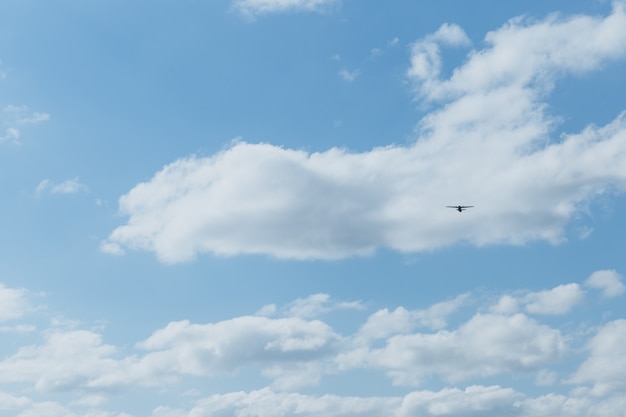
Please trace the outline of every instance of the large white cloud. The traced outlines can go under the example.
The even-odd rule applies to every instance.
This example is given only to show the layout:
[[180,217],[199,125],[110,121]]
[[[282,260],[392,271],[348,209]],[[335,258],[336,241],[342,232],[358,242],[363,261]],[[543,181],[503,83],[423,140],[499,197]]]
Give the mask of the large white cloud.
[[[563,241],[563,228],[582,203],[609,190],[622,191],[626,185],[626,117],[622,114],[605,126],[590,126],[579,133],[562,136],[557,142],[549,138],[556,122],[541,101],[560,75],[592,71],[626,54],[626,15],[619,1],[609,16],[603,18],[576,16],[565,20],[554,17],[530,23],[517,18],[486,36],[487,48],[469,53],[467,62],[457,68],[449,79],[440,79],[437,63],[439,43],[463,45],[468,41],[460,28],[449,24],[414,46],[408,75],[421,99],[440,105],[420,122],[420,137],[412,146],[388,146],[357,154],[337,148],[313,153],[266,144],[237,143],[210,158],[191,156],[173,162],[120,198],[120,211],[129,221],[114,230],[102,245],[103,250],[119,254],[126,248],[154,251],[163,262],[190,261],[201,251],[220,255],[267,254],[281,258],[308,259],[330,259],[370,254],[382,246],[405,252],[427,250],[465,241],[478,245],[503,243],[518,244],[534,240]],[[476,208],[460,215],[442,206],[459,203],[474,204]],[[431,67],[418,69],[417,62],[434,62]]]

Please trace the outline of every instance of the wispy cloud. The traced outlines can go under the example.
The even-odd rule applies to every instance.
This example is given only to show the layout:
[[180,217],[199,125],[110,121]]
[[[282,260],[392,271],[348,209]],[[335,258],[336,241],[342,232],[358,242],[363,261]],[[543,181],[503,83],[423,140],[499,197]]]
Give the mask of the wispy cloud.
[[343,69],[339,71],[339,75],[344,81],[351,82],[355,81],[358,76],[360,75],[360,71],[359,70],[355,70],[351,71],[346,69]]
[[49,120],[51,116],[47,113],[37,112],[31,112],[27,106],[23,105],[7,105],[2,110],[2,125],[4,128],[4,134],[0,135],[0,142],[9,141],[18,142],[21,135],[21,128],[26,125],[35,125]]
[[80,181],[78,177],[71,179],[67,180],[60,183],[55,183],[49,179],[45,179],[40,182],[36,188],[35,192],[38,196],[45,193],[54,194],[73,194],[84,193],[88,191],[88,187],[82,183]]
[[338,3],[339,0],[234,0],[233,5],[234,9],[247,16],[255,16],[264,14],[290,12],[321,12]]

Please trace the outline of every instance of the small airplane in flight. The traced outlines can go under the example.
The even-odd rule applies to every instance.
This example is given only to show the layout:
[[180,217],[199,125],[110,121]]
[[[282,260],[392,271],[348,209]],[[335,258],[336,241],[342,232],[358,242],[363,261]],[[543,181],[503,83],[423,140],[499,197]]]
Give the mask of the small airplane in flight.
[[453,208],[455,209],[459,212],[461,212],[470,208],[475,207],[473,206],[465,206],[460,205],[456,206],[445,206],[449,208]]

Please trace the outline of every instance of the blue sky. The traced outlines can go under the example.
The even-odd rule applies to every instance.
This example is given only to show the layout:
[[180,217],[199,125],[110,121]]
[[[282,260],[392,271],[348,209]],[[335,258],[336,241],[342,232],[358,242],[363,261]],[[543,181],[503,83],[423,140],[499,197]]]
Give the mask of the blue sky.
[[[626,5],[625,1],[450,2],[323,0],[211,0],[147,1],[5,0],[0,7],[0,220],[0,416],[169,417],[240,416],[260,417],[489,416],[619,416],[626,410],[626,311],[624,305],[626,178]],[[461,214],[444,206],[458,203],[476,206]]]

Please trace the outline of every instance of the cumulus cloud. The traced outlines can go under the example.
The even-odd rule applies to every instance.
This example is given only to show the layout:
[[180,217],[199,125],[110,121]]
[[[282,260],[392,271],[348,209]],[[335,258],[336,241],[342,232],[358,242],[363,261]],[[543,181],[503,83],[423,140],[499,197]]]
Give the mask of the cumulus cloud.
[[[287,304],[280,312],[295,315],[280,318],[242,316],[213,323],[195,324],[188,321],[172,322],[138,343],[127,355],[96,332],[59,325],[45,331],[41,343],[22,347],[0,360],[0,386],[15,384],[34,388],[37,396],[71,393],[76,397],[66,404],[45,401],[39,402],[8,392],[0,392],[0,410],[10,410],[16,415],[41,415],[42,410],[56,410],[52,415],[85,415],[83,411],[89,409],[99,416],[122,416],[127,414],[96,411],[111,400],[110,393],[139,386],[149,389],[175,388],[187,379],[233,377],[241,370],[254,370],[271,381],[268,387],[248,392],[226,392],[199,399],[189,410],[162,405],[154,409],[153,417],[185,417],[198,415],[323,416],[351,417],[376,415],[413,416],[501,416],[534,417],[595,415],[610,417],[623,411],[626,374],[626,356],[622,353],[626,335],[626,320],[617,320],[600,327],[587,344],[588,355],[565,382],[578,385],[567,396],[550,393],[537,397],[531,397],[513,388],[479,385],[481,379],[502,375],[534,378],[540,390],[559,382],[558,374],[551,368],[568,353],[568,335],[522,313],[476,313],[451,330],[425,331],[419,327],[434,328],[444,324],[448,315],[467,305],[468,293],[415,311],[398,306],[395,310],[382,309],[365,318],[363,326],[352,334],[340,335],[326,322],[306,318],[341,308],[363,308],[360,303],[336,301],[324,294],[314,294]],[[301,394],[296,389],[319,383],[324,376],[360,372],[364,370],[386,373],[395,384],[409,386],[437,378],[436,385],[447,384],[440,388],[409,391],[401,396],[380,397]],[[472,296],[472,303],[485,304],[490,299]],[[524,301],[523,295],[511,298]]]
[[236,10],[245,15],[252,16],[274,13],[303,11],[306,12],[320,12],[326,10],[331,6],[337,3],[339,0],[235,0],[232,5]]
[[0,361],[0,383],[31,383],[41,391],[101,390],[134,384],[147,386],[170,383],[182,376],[199,376],[212,377],[233,373],[246,366],[261,367],[278,387],[291,387],[317,383],[323,370],[323,361],[337,351],[341,338],[325,323],[318,321],[307,321],[297,318],[270,319],[265,317],[246,316],[209,324],[192,324],[187,321],[173,322],[164,328],[156,331],[147,339],[137,344],[136,348],[144,354],[120,357],[116,347],[103,343],[101,334],[85,330],[51,330],[46,333],[43,344],[23,347],[17,353]]
[[569,313],[573,307],[582,301],[584,297],[584,293],[581,289],[579,284],[572,283],[570,284],[560,285],[550,290],[546,290],[538,292],[533,292],[526,295],[523,300],[525,303],[525,310],[530,313],[537,314],[541,314],[556,315]]
[[434,304],[426,309],[410,311],[402,307],[398,307],[394,310],[390,311],[386,308],[380,310],[369,316],[365,324],[360,329],[356,339],[363,339],[367,341],[374,339],[383,339],[395,334],[409,333],[417,326],[421,326],[428,327],[432,329],[440,329],[445,327],[447,316],[453,313],[465,303],[469,297],[469,294],[462,294],[454,299]]
[[375,349],[361,348],[337,357],[341,367],[371,367],[383,370],[399,385],[418,385],[435,374],[447,381],[459,381],[474,377],[485,377],[508,372],[536,369],[561,357],[566,351],[565,339],[558,330],[542,324],[522,314],[507,316],[488,314],[477,314],[457,329],[432,333],[403,334],[390,337],[383,348]]
[[608,298],[618,296],[624,293],[626,288],[622,281],[621,275],[614,270],[600,270],[591,274],[585,282],[585,285],[591,288],[599,289],[603,291],[603,295]]
[[89,191],[88,190],[87,186],[80,182],[79,178],[77,177],[72,179],[67,180],[60,183],[55,183],[49,179],[45,179],[40,182],[36,188],[36,194],[39,195],[46,193],[55,194],[74,194],[81,193]]
[[[605,126],[590,125],[581,132],[561,136],[556,142],[549,137],[556,125],[542,100],[561,75],[589,72],[626,55],[626,16],[621,3],[616,3],[608,17],[577,16],[569,18],[551,17],[542,21],[513,20],[486,36],[487,48],[470,52],[467,61],[456,69],[448,79],[440,79],[439,45],[466,45],[469,41],[459,26],[447,25],[414,45],[408,75],[420,99],[438,106],[420,122],[418,140],[410,146],[384,146],[360,154],[337,148],[313,153],[266,144],[238,143],[217,154],[203,158],[192,156],[174,161],[120,198],[120,211],[129,221],[114,230],[101,246],[109,252],[122,253],[125,249],[152,250],[162,262],[187,262],[203,251],[219,255],[261,254],[294,259],[333,259],[371,254],[382,246],[403,252],[430,250],[461,242],[477,245],[520,244],[541,239],[555,244],[564,241],[564,227],[583,203],[604,192],[623,191],[626,186],[626,115],[620,115]],[[441,208],[456,203],[474,204],[477,208],[461,215]]]
[[626,320],[620,319],[609,323],[602,327],[589,343],[588,348],[590,352],[589,358],[585,360],[570,379],[569,383],[592,383],[595,395],[604,395],[612,393],[626,393],[626,352],[624,348],[626,344]]
[[251,364],[284,360],[296,362],[323,358],[334,351],[339,338],[328,325],[320,321],[307,321],[297,318],[286,318],[274,319],[256,316],[245,316],[213,324],[191,324],[187,321],[170,323],[167,327],[156,332],[146,340],[138,344],[138,348],[152,351],[143,359],[148,362],[153,358],[163,363],[169,363],[175,371],[181,373],[207,375],[234,371],[244,364]]
[[497,303],[489,307],[492,313],[507,315],[517,313],[523,310],[530,314],[549,315],[561,315],[569,313],[576,305],[583,301],[585,294],[578,283],[570,283],[557,286],[549,290],[545,290],[534,292],[519,292],[516,294],[506,294],[500,297]]
[[110,357],[115,352],[115,348],[110,345],[102,344],[101,336],[93,332],[82,330],[73,331],[51,331],[45,334],[45,342],[41,345],[34,345],[21,348],[17,353],[0,362],[0,382],[26,382],[33,383],[38,390],[47,391],[64,390],[82,387],[88,387],[91,381],[99,375],[106,374],[109,370],[117,368],[117,362]]

